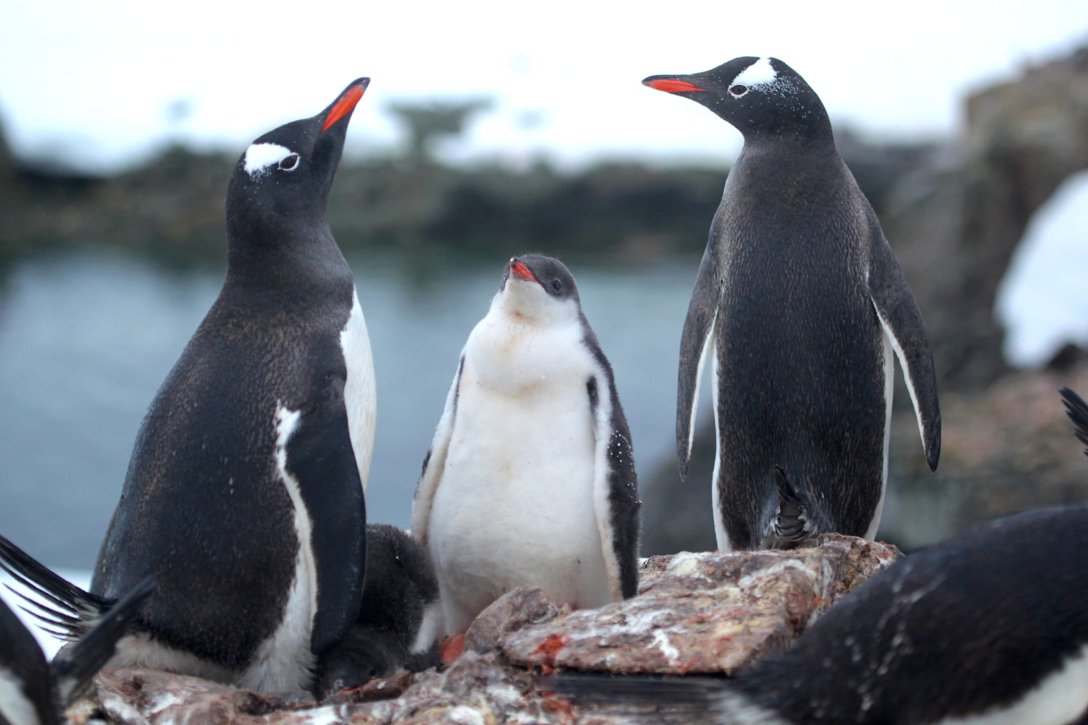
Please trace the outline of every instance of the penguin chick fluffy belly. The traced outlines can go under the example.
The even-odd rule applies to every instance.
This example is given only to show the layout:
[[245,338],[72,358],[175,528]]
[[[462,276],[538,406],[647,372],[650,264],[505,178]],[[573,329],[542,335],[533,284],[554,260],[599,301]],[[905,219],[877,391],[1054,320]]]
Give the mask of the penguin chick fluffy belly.
[[611,371],[580,308],[572,276],[557,260],[528,254],[510,261],[507,276],[487,315],[471,333],[416,495],[412,528],[430,550],[438,572],[447,632],[463,631],[486,606],[516,586],[539,586],[557,599],[578,607],[597,607],[633,594],[637,586],[638,501],[629,434],[614,388]]

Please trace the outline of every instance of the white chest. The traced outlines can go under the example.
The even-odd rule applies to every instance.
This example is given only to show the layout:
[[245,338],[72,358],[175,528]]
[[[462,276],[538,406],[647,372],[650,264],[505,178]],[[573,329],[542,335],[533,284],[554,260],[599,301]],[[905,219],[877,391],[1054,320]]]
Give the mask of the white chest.
[[455,421],[430,520],[429,543],[446,596],[452,596],[471,617],[500,595],[519,585],[541,586],[556,598],[580,606],[597,606],[611,600],[593,500],[596,442],[587,384],[595,369],[592,357],[581,343],[581,330],[562,329],[539,332],[490,322],[486,317],[473,332],[466,347]]
[[353,306],[348,320],[339,337],[347,371],[344,394],[348,420],[350,438],[364,492],[366,490],[372,456],[376,414],[376,387],[373,360],[366,323],[357,294],[353,293]]

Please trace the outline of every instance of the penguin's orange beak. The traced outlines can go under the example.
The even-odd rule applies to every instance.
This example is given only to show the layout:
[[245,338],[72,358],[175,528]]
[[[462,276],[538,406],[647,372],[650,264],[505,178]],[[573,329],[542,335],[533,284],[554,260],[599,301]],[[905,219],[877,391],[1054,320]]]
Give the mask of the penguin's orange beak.
[[351,113],[364,94],[369,82],[369,78],[363,78],[345,90],[331,108],[322,126],[322,132],[326,131],[347,115]]
[[516,258],[510,260],[509,266],[511,274],[523,280],[530,281],[537,281],[536,277],[530,269]]
[[673,78],[657,76],[651,76],[642,81],[643,84],[653,89],[670,93],[693,92],[700,92],[706,90],[691,83]]

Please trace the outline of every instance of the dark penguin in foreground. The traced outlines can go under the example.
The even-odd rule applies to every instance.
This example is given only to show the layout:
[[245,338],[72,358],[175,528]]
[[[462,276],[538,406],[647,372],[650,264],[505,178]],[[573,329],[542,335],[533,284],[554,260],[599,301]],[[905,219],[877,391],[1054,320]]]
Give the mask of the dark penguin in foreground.
[[61,650],[51,663],[47,662],[33,635],[4,602],[0,599],[0,723],[15,725],[55,725],[64,722],[63,712],[80,694],[93,677],[114,654],[116,642],[129,630],[139,608],[154,588],[154,580],[148,579],[142,582],[91,626],[87,632],[71,646]]
[[[835,604],[785,652],[764,658],[726,682],[706,680],[574,677],[542,682],[540,686],[570,693],[583,702],[659,704],[680,721],[735,723],[901,723],[905,725],[946,722],[1041,724],[1088,722],[1088,639],[1088,505],[1078,504],[1028,512],[996,520],[902,559]],[[1088,405],[1070,390],[1061,391],[1079,438],[1088,446]]]
[[237,162],[227,192],[228,268],[222,291],[153,400],[138,435],[121,496],[95,566],[90,600],[104,605],[153,573],[158,587],[139,614],[138,633],[121,641],[113,665],[139,665],[201,676],[264,692],[297,691],[309,687],[316,658],[341,638],[356,619],[362,594],[365,556],[364,486],[370,467],[375,399],[373,368],[367,332],[349,268],[332,236],[324,210],[339,161],[349,120],[369,81],[364,78],[352,82],[321,114],[279,127],[254,141]]
[[429,556],[419,543],[406,532],[388,524],[370,524],[367,528],[366,579],[359,616],[347,634],[321,659],[314,689],[316,696],[321,697],[341,689],[359,687],[372,679],[391,676],[402,669],[418,672],[441,663],[438,641],[443,625],[437,578]]
[[926,461],[935,470],[940,452],[940,417],[934,368],[923,321],[910,289],[872,209],[836,149],[829,118],[818,96],[794,70],[775,58],[742,57],[701,74],[647,77],[645,85],[697,101],[737,128],[744,136],[744,148],[729,174],[702,261],[682,333],[678,382],[677,451],[682,478],[690,457],[699,381],[707,349],[712,353],[717,452],[712,490],[716,536],[719,550],[788,547],[815,533],[836,532],[873,538],[879,524],[887,473],[894,355],[898,355],[917,415]]
[[487,314],[470,332],[415,493],[411,530],[432,556],[438,574],[446,634],[462,633],[482,609],[516,586],[539,586],[556,599],[578,608],[592,608],[635,595],[638,581],[639,502],[631,439],[609,364],[582,311],[575,281],[567,267],[554,258],[532,254],[511,258]]

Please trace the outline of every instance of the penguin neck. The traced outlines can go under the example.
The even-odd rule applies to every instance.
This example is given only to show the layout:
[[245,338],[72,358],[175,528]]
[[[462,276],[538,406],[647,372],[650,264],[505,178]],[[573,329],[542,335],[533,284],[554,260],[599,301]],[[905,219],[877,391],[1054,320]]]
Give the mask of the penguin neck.
[[825,132],[814,133],[781,131],[774,133],[746,133],[741,153],[737,160],[738,165],[743,159],[757,157],[782,159],[787,163],[790,159],[798,161],[804,158],[837,157],[838,153],[829,124]]
[[311,220],[309,224],[283,226],[259,236],[230,234],[228,247],[227,282],[253,288],[270,288],[336,284],[343,278],[351,279],[351,272],[323,215],[319,220]]

